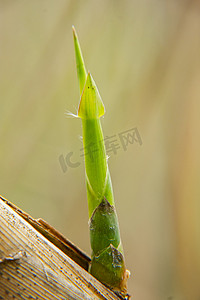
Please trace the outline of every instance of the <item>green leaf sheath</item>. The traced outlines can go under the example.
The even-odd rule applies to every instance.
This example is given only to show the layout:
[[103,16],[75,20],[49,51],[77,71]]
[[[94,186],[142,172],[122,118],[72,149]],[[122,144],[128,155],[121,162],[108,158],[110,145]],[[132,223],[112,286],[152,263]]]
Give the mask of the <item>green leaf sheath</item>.
[[95,209],[101,202],[104,196],[106,197],[110,204],[114,204],[114,202],[111,183],[109,171],[107,165],[106,157],[105,152],[105,147],[103,141],[102,130],[101,125],[99,119],[94,119],[88,120],[82,119],[83,133],[83,143],[85,151],[85,168],[88,203],[89,215],[90,218]]
[[96,255],[110,246],[110,245],[112,241],[112,245],[117,249],[120,244],[120,236],[117,217],[114,206],[110,205],[110,204],[105,197],[94,211],[92,216],[90,219],[90,232],[91,246],[93,251],[93,255]]
[[114,205],[114,199],[110,175],[108,166],[103,134],[100,121],[100,117],[104,115],[105,109],[96,85],[90,73],[87,74],[80,47],[75,29],[73,28],[75,50],[76,56],[77,71],[78,75],[81,99],[78,110],[78,115],[82,120],[83,140],[85,163],[85,170],[89,215],[90,237],[92,252],[92,258],[89,272],[104,284],[117,291],[126,292],[126,288],[127,272],[125,266],[116,211]]

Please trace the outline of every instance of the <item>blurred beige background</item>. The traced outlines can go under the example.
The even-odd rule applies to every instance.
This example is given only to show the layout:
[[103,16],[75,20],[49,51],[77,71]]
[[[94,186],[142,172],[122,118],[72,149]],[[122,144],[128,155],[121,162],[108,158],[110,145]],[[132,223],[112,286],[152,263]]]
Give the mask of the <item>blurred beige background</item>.
[[[105,136],[113,136],[137,126],[143,142],[141,146],[137,143],[129,144],[126,152],[121,146],[116,155],[111,152],[109,162],[127,265],[132,274],[129,283],[129,291],[137,300],[200,300],[199,280],[200,276],[200,183],[199,179],[200,155],[199,115],[200,108],[200,1],[187,0],[96,1],[38,0],[31,1],[1,0],[0,5],[0,153],[0,193],[36,218],[41,217],[50,223],[85,251],[90,254],[86,192],[84,174],[84,159],[80,157],[82,145],[80,138],[81,134],[81,120],[66,117],[66,110],[75,113],[79,102],[79,94],[75,63],[71,25],[75,25],[83,51],[87,67],[91,72],[97,84],[106,108],[106,113],[102,123]],[[73,152],[72,161],[81,163],[79,167],[73,168],[66,165],[67,169],[64,173],[58,160],[61,155],[66,156],[69,152]]]

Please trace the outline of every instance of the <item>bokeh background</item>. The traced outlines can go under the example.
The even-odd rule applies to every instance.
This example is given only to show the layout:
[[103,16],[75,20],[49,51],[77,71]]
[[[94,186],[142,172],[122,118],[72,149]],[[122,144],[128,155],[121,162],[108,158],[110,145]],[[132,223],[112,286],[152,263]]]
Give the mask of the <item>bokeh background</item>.
[[[79,92],[77,79],[71,26],[75,25],[78,33],[87,67],[91,72],[97,84],[106,108],[106,113],[102,123],[105,137],[115,136],[119,140],[118,134],[136,126],[144,144],[129,144],[125,152],[121,146],[115,153],[110,153],[109,163],[125,253],[127,266],[132,273],[129,283],[129,291],[137,300],[200,300],[200,173],[200,131],[200,1],[187,0],[158,0],[122,1],[90,0],[82,1],[62,0],[54,1],[0,0],[0,6],[0,170],[0,193],[21,208],[36,218],[41,217],[59,230],[86,252],[90,254],[86,192],[84,174],[84,159],[81,155],[81,119],[66,117],[66,110],[76,114],[79,101]],[[60,164],[59,157],[65,158],[69,152],[73,152],[72,161],[81,163],[75,168]]]

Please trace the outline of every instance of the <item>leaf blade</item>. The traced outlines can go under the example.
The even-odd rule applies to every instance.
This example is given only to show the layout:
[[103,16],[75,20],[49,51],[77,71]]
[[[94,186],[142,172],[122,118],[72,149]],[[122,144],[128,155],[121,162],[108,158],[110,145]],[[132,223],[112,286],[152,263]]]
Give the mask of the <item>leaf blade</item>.
[[87,72],[85,67],[85,63],[84,62],[82,53],[79,42],[77,34],[74,26],[72,26],[74,40],[74,44],[76,60],[77,72],[79,83],[80,94],[81,96],[86,80],[87,76]]

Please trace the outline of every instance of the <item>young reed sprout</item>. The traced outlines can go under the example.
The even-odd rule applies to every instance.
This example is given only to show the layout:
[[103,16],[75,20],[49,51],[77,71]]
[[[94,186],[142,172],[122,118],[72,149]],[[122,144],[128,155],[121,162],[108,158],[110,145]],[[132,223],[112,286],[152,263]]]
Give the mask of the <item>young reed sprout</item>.
[[91,262],[89,272],[101,282],[115,291],[126,294],[127,288],[127,280],[130,271],[126,270],[117,216],[114,204],[114,199],[111,179],[108,166],[103,134],[100,119],[105,113],[105,108],[96,85],[90,73],[86,70],[77,35],[74,26],[73,31],[77,70],[80,92],[80,102],[78,110],[78,115],[82,120],[83,141],[85,162],[85,170],[87,194],[88,201],[89,217],[90,240],[92,249]]

